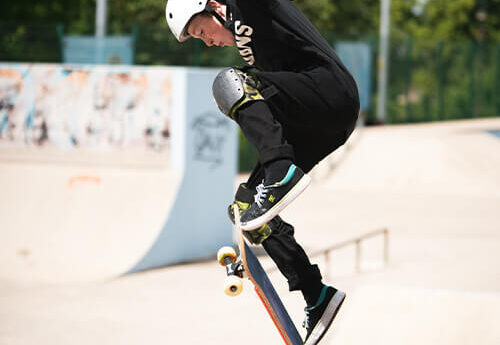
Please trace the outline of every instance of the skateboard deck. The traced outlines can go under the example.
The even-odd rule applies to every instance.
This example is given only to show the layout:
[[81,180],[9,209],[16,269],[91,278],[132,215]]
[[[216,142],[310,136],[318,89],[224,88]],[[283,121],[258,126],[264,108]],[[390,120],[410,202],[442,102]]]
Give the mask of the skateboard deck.
[[274,323],[286,345],[302,345],[303,341],[287,311],[270,280],[250,246],[249,246],[240,226],[239,211],[236,205],[234,210],[236,227],[239,232],[239,239],[240,261],[235,265],[242,264],[242,269],[247,278],[253,283],[256,292]]

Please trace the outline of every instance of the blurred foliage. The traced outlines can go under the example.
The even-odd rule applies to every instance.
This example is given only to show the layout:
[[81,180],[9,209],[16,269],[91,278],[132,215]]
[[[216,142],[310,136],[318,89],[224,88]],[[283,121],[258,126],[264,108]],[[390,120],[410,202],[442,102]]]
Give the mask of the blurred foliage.
[[[498,91],[500,87],[500,0],[391,0],[391,44],[388,109],[389,123],[428,121],[483,116],[500,116],[500,99]],[[95,14],[96,0],[40,0],[36,2],[25,0],[17,0],[9,3],[0,14],[0,61],[35,62],[60,62],[62,53],[58,34],[83,35],[93,34],[95,27]],[[241,64],[242,60],[235,48],[204,47],[199,40],[190,40],[180,45],[171,34],[164,17],[165,1],[153,0],[108,0],[108,34],[136,34],[135,60],[138,65],[224,66]],[[372,46],[374,67],[377,53],[381,0],[294,0],[295,4],[310,18],[331,44],[341,40],[365,41]],[[372,110],[364,114],[368,121],[373,120],[376,106],[376,89],[372,96]],[[256,155],[253,149],[242,139],[241,147],[247,151],[248,161]],[[376,73],[374,69],[372,80],[375,86]]]
[[59,37],[57,31],[57,25],[40,23],[39,24],[27,23],[0,22],[0,61],[15,62],[60,62],[62,59],[62,54]]
[[500,86],[500,44],[487,43],[464,40],[451,41],[414,39],[406,37],[392,40],[391,44],[389,85],[388,110],[390,123],[415,122],[479,117],[496,116],[500,115],[500,98],[497,91]]
[[[392,29],[417,38],[452,39],[476,39],[496,40],[500,39],[500,0],[392,0]],[[335,32],[339,36],[352,38],[377,33],[379,24],[380,0],[296,0],[295,4],[302,10],[321,31]],[[90,34],[94,31],[96,0],[40,0],[36,2],[25,0],[17,0],[9,3],[0,14],[0,22],[63,24],[69,34]],[[170,35],[164,17],[165,1],[153,0],[134,1],[130,0],[108,0],[108,29],[111,34],[127,33],[133,25],[144,26],[154,26],[166,36]]]

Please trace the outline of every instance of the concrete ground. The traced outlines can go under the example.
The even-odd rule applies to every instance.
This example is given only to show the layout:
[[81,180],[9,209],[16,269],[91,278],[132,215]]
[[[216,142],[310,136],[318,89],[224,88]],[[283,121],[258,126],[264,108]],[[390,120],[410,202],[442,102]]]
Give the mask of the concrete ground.
[[182,179],[181,173],[172,172],[165,163],[169,158],[163,153],[141,151],[137,152],[125,151],[58,150],[53,148],[18,148],[1,145],[0,150],[0,218],[1,239],[0,262],[0,278],[21,284],[89,282],[106,277],[111,278],[126,272],[137,263],[151,247],[165,223],[169,210],[173,204]]
[[[347,247],[333,253],[327,266],[322,256],[313,258],[320,266],[326,281],[347,292],[348,299],[323,344],[500,344],[500,276],[498,266],[500,256],[500,138],[488,132],[500,129],[500,118],[419,125],[365,128],[340,160],[335,156],[321,164],[313,174],[314,181],[310,188],[283,213],[283,217],[296,226],[296,236],[309,253],[378,228],[389,228],[389,265],[384,266],[382,259],[382,238],[374,238],[362,243],[361,273],[355,272],[355,247]],[[213,344],[232,340],[242,345],[283,343],[248,282],[243,294],[236,298],[225,297],[222,290],[224,272],[214,260],[165,268],[105,281],[66,285],[19,284],[7,279],[0,280],[0,344],[18,345],[39,344]],[[285,282],[277,271],[271,277],[298,327],[302,322],[304,306],[299,292],[289,293]],[[272,268],[272,262],[263,257],[263,265]]]

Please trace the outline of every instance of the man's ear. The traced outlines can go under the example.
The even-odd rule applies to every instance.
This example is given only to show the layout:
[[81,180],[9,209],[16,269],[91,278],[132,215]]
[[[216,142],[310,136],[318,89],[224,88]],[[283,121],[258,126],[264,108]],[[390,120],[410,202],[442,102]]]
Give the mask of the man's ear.
[[218,2],[213,0],[209,0],[207,4],[222,17],[225,19],[226,13],[225,6]]

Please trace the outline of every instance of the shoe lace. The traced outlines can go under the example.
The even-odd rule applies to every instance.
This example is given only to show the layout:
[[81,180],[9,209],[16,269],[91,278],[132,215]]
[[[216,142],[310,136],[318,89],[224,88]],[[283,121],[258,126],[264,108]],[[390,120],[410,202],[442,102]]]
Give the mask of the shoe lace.
[[307,330],[308,330],[310,326],[310,310],[307,308],[305,308],[305,318],[301,326]]
[[257,193],[254,195],[254,199],[258,206],[261,207],[262,207],[262,205],[267,196],[268,191],[268,187],[264,186],[263,182],[256,187],[256,189]]

